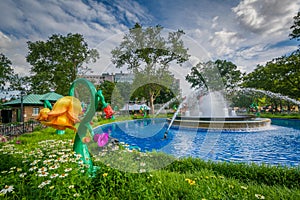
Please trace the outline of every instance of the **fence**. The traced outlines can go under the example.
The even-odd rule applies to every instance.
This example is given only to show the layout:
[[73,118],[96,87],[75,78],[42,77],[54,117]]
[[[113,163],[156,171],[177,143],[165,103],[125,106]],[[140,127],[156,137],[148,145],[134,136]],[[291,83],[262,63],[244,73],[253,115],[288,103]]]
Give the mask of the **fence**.
[[24,133],[31,132],[33,132],[34,128],[41,123],[34,121],[28,121],[30,122],[26,122],[17,124],[10,124],[0,125],[0,135],[11,137],[19,136],[20,135]]

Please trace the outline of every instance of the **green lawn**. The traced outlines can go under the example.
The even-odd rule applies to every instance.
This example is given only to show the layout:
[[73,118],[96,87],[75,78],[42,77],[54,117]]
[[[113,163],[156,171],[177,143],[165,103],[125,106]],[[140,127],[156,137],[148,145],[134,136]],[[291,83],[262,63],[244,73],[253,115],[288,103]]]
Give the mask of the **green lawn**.
[[[176,159],[165,154],[153,152],[145,153],[127,150],[125,145],[114,151],[104,151],[93,155],[93,164],[99,168],[93,176],[88,175],[86,166],[80,164],[80,158],[72,150],[74,134],[71,130],[62,135],[57,135],[53,128],[46,128],[31,133],[25,134],[7,143],[0,143],[0,199],[198,199],[300,199],[300,168],[292,168],[251,165],[234,163],[222,163],[206,162],[199,159],[186,158],[182,159]],[[161,161],[168,161],[169,165],[160,165]],[[141,173],[131,173],[129,169]]]
[[276,118],[291,119],[300,119],[300,113],[277,113],[271,114],[273,113],[262,113],[261,112],[260,117],[269,118]]

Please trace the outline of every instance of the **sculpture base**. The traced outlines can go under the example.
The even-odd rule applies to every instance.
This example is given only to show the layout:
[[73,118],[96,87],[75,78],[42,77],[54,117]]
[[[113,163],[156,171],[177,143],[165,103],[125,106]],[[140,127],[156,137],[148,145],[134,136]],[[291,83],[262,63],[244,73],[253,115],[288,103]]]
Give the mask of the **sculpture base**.
[[[211,129],[238,130],[251,129],[266,127],[270,126],[271,122],[271,119],[267,118],[255,118],[255,117],[251,115],[247,115],[245,116],[241,116],[219,117],[186,117],[180,116],[182,117],[176,117],[172,124],[172,125],[186,127],[198,128]],[[167,119],[167,120],[169,124],[171,123],[172,119]]]

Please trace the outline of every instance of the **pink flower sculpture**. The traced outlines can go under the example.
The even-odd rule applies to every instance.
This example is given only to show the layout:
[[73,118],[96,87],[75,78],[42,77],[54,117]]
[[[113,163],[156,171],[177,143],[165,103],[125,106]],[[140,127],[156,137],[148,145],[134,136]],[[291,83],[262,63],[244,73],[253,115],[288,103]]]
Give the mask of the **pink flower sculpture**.
[[106,145],[108,141],[109,137],[109,134],[108,133],[105,133],[101,134],[95,134],[94,137],[94,141],[97,142],[99,147],[102,147]]

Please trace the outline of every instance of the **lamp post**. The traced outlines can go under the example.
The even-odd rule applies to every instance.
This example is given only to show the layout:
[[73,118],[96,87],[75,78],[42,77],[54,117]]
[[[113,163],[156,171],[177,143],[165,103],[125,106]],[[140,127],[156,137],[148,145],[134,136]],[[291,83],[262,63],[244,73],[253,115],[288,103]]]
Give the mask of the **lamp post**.
[[22,125],[22,133],[24,133],[24,128],[25,130],[24,123],[24,110],[23,101],[23,97],[25,93],[23,90],[22,90],[20,94],[21,94],[21,113],[20,111],[21,116],[20,117],[22,118],[20,118]]

